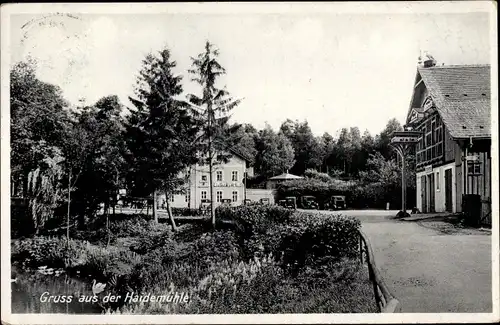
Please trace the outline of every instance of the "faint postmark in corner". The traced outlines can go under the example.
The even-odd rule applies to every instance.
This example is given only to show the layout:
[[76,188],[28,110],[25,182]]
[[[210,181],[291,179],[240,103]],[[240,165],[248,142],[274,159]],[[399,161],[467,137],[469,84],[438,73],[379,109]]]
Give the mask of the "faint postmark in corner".
[[51,13],[47,14],[42,14],[31,17],[20,28],[20,40],[18,44],[18,59],[36,64],[38,72],[49,82],[64,86],[72,84],[74,80],[85,80],[85,70],[89,62],[89,57],[90,41],[88,35],[88,20],[79,14],[61,13]]
[[65,13],[52,13],[50,14],[45,14],[35,18],[31,19],[27,22],[21,26],[22,34],[21,43],[25,43],[32,35],[34,31],[40,30],[40,28],[55,28],[66,29],[67,23],[70,21],[82,21],[81,17],[73,14]]

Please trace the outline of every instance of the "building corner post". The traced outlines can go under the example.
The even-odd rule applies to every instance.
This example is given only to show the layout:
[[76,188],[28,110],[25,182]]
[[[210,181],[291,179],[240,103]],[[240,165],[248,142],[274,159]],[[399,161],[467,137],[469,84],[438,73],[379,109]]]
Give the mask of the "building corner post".
[[406,215],[406,191],[405,172],[405,162],[406,158],[403,152],[401,153],[402,165],[402,210]]

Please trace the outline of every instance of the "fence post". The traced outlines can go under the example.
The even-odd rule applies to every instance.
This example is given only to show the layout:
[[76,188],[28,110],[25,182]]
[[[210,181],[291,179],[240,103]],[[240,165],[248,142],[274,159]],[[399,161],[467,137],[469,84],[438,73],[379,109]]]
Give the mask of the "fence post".
[[376,302],[379,313],[380,312],[382,311],[381,300],[379,294],[378,285],[374,275],[374,270],[373,270],[371,265],[369,263],[369,275],[370,281],[371,281],[373,286],[373,290],[375,297]]
[[372,282],[373,290],[374,295],[377,306],[378,312],[391,313],[395,312],[396,308],[401,309],[399,303],[392,295],[388,290],[381,276],[373,258],[373,253],[370,242],[366,237],[360,229],[359,231],[360,259],[360,263],[364,263],[363,258],[363,250],[366,255],[366,261],[368,265],[369,280]]

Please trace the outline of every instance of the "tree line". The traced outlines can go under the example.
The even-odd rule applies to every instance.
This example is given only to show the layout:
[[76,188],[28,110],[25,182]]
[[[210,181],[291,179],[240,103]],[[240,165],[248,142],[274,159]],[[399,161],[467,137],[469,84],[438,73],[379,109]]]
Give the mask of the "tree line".
[[[184,77],[175,73],[176,64],[168,48],[146,55],[135,81],[134,93],[128,98],[134,107],[125,107],[115,95],[105,96],[90,106],[80,102],[76,107],[65,100],[59,87],[39,80],[36,76],[36,61],[18,62],[11,70],[10,81],[11,145],[11,195],[23,197],[28,203],[28,216],[32,222],[35,233],[58,216],[65,216],[68,232],[71,227],[85,228],[86,220],[95,216],[103,203],[105,213],[114,208],[119,189],[124,188],[134,197],[153,197],[153,216],[157,221],[156,198],[158,192],[165,193],[167,197],[183,191],[183,185],[188,177],[187,168],[196,163],[208,165],[209,170],[228,159],[228,149],[236,149],[252,159],[258,181],[286,171],[300,175],[310,168],[336,177],[365,178],[374,158],[380,160],[378,165],[393,162],[394,154],[389,147],[390,132],[402,128],[394,118],[379,135],[372,137],[367,130],[361,137],[359,128],[342,129],[337,139],[327,133],[316,138],[307,122],[285,120],[277,132],[268,126],[259,131],[250,124],[231,123],[230,112],[242,101],[232,97],[225,87],[219,85],[219,78],[227,72],[218,60],[219,50],[208,41],[202,51],[191,59],[191,67],[187,72],[188,77],[198,85],[198,93],[186,94],[183,88]],[[210,202],[214,202],[213,183],[210,172]],[[167,198],[167,209],[172,227],[176,228]],[[215,224],[214,207],[212,203],[211,218]]]
[[255,174],[264,179],[286,172],[302,176],[309,168],[327,174],[333,177],[340,177],[352,179],[358,179],[369,167],[369,160],[376,158],[388,161],[395,159],[395,153],[390,146],[390,138],[393,131],[402,130],[400,123],[395,119],[390,120],[380,134],[373,136],[367,130],[361,135],[358,127],[342,128],[337,138],[326,132],[321,136],[314,135],[307,121],[293,121],[287,118],[276,133],[268,124],[262,130],[258,130],[248,123],[239,129],[242,149],[249,157],[255,157],[254,162]]

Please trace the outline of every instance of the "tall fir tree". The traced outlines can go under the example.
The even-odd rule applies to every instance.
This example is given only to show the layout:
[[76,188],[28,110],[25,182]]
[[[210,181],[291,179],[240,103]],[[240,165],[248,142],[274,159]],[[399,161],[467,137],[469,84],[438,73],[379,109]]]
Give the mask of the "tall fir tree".
[[168,214],[172,227],[176,229],[169,202],[172,195],[182,191],[187,176],[186,169],[197,161],[196,142],[199,132],[199,126],[186,102],[180,99],[183,89],[181,83],[182,77],[174,74],[173,70],[176,66],[176,62],[171,59],[169,50],[165,48],[156,55],[148,54],[143,62],[143,66],[137,79],[136,97],[130,99],[136,109],[129,115],[127,129],[128,152],[126,156],[131,168],[129,175],[129,183],[144,194],[153,196],[153,215],[156,222],[158,221],[157,206],[157,192],[162,190],[165,194]]
[[214,183],[213,181],[214,165],[220,162],[229,159],[228,150],[235,147],[238,141],[237,130],[241,127],[237,125],[230,126],[228,122],[230,117],[230,111],[242,101],[238,99],[234,99],[226,89],[217,87],[217,82],[220,77],[226,74],[226,69],[218,62],[219,50],[213,45],[208,40],[205,44],[204,51],[192,58],[192,66],[189,72],[192,77],[192,81],[196,82],[201,88],[201,96],[190,94],[188,98],[191,104],[194,105],[199,120],[203,125],[203,141],[200,142],[200,147],[203,159],[202,163],[207,164],[209,168],[210,200],[210,215],[213,227],[215,227]]

